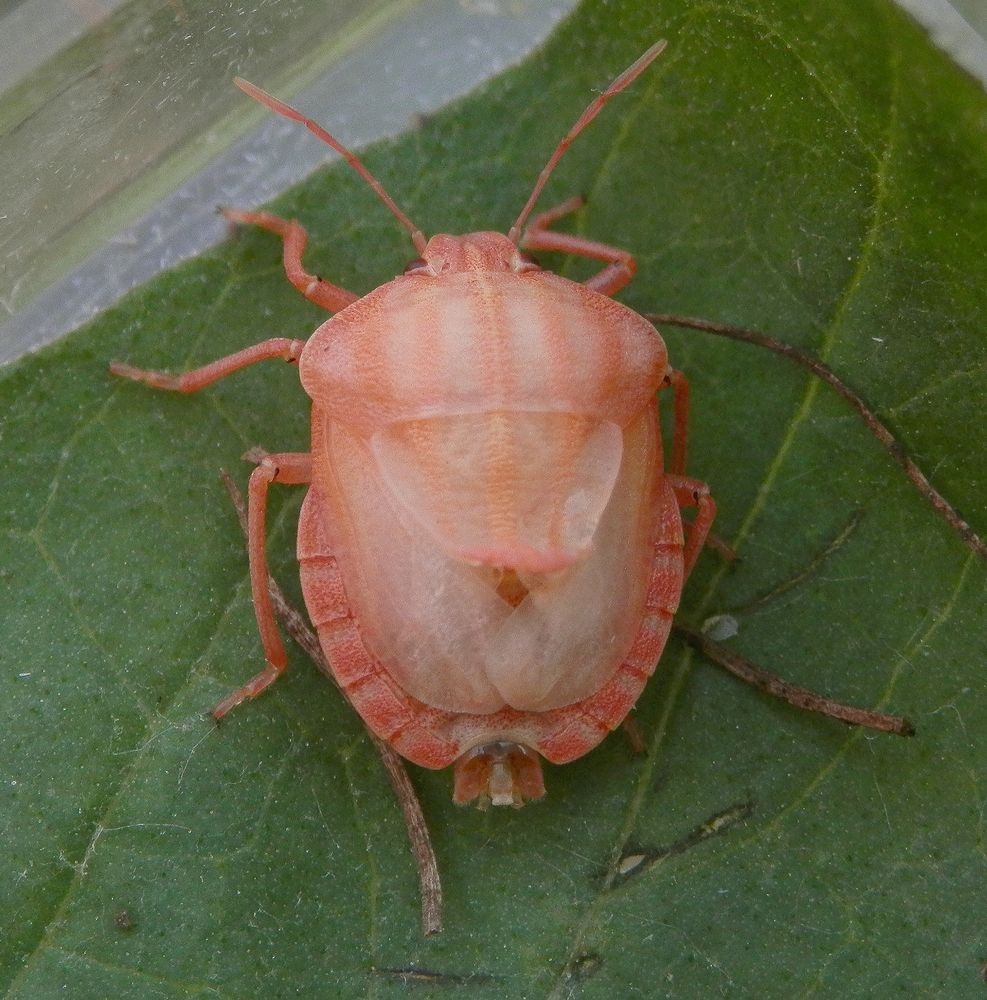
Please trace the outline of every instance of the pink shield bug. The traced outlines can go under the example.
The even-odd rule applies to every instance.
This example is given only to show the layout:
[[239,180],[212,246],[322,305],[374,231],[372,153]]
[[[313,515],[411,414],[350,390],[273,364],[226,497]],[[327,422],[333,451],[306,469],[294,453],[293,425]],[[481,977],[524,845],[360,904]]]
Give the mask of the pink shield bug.
[[[216,718],[265,689],[287,666],[272,609],[264,544],[266,495],[270,483],[307,484],[296,549],[307,608],[337,681],[368,726],[407,759],[431,769],[454,765],[454,800],[517,805],[545,794],[540,759],[565,764],[588,752],[625,719],[659,660],[683,586],[712,523],[716,508],[705,485],[685,476],[688,383],[669,366],[664,343],[650,322],[612,298],[636,272],[632,254],[588,239],[552,231],[550,225],[582,204],[574,198],[527,221],[548,178],[573,139],[660,54],[666,43],[658,41],[591,102],[554,151],[509,233],[423,236],[353,153],[315,123],[242,79],[236,85],[272,110],[301,123],[344,156],[410,233],[418,256],[399,276],[361,297],[306,272],[301,261],[307,234],[299,224],[262,212],[226,211],[229,219],[266,228],[282,237],[286,276],[306,298],[334,313],[307,341],[275,337],[178,377],[114,362],[110,372],[161,388],[190,394],[254,362],[276,358],[298,363],[302,385],[312,401],[311,452],[261,454],[249,484],[248,542],[253,600],[268,666],[213,709]],[[581,284],[544,270],[521,250],[563,251],[603,262],[602,270]],[[664,468],[656,393],[665,386],[673,390],[675,421],[671,459]],[[686,533],[679,510],[686,505],[698,510]]]

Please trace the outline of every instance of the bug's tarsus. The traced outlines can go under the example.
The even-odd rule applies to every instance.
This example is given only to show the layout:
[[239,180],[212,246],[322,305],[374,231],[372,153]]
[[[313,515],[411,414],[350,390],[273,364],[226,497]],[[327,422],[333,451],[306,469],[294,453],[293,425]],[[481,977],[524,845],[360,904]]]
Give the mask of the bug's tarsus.
[[218,724],[233,709],[245,701],[254,698],[278,679],[284,671],[284,666],[280,667],[269,666],[254,676],[251,680],[223,699],[210,711],[210,715]]
[[410,233],[413,244],[419,253],[424,251],[427,241],[424,235],[390,197],[382,185],[364,165],[357,156],[325,129],[303,114],[246,80],[236,77],[233,82],[241,90],[276,113],[304,125],[307,129],[341,155],[364,180],[398,220]]
[[559,143],[541,172],[525,205],[508,234],[509,239],[517,244],[525,223],[544,187],[561,158],[577,136],[588,126],[610,100],[633,82],[661,53],[667,45],[667,40],[659,40],[626,69],[599,95],[591,102]]

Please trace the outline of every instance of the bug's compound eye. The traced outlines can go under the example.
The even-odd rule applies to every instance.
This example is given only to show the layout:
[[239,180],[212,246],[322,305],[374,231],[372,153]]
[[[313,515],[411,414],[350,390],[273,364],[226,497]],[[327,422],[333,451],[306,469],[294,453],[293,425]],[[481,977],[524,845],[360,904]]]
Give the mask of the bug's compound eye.
[[423,258],[419,257],[412,260],[404,267],[403,275],[410,275],[426,273],[431,273],[431,268],[428,262]]
[[533,271],[541,270],[540,264],[535,258],[525,253],[518,252],[515,256],[512,262],[512,268],[517,273],[523,273]]

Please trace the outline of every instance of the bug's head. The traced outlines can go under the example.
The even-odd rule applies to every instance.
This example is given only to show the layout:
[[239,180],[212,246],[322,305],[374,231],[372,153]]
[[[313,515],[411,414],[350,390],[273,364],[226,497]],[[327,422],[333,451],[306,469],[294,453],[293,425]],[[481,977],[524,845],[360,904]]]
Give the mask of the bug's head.
[[514,242],[505,235],[497,232],[477,232],[461,236],[437,235],[429,239],[420,257],[410,262],[403,272],[407,275],[435,275],[471,271],[494,271],[518,273],[540,270],[539,265],[528,255],[520,251]]

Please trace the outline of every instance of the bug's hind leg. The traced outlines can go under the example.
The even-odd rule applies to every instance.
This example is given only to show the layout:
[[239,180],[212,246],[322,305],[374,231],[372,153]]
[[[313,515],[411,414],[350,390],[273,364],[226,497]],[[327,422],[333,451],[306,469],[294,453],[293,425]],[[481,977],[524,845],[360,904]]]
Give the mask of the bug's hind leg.
[[286,220],[267,212],[259,211],[246,211],[224,208],[221,213],[232,223],[253,224],[279,235],[283,242],[283,260],[285,272],[289,280],[304,297],[315,304],[332,312],[337,312],[360,297],[306,271],[302,264],[302,256],[307,240],[306,230],[295,220]]
[[287,657],[276,623],[270,595],[268,569],[265,547],[267,490],[270,483],[307,484],[311,482],[311,455],[307,453],[291,453],[269,454],[254,449],[244,457],[259,463],[251,475],[248,490],[248,547],[252,596],[260,635],[267,665],[263,670],[216,705],[211,714],[218,720],[239,704],[260,694],[284,672],[287,664]]
[[683,476],[670,474],[666,477],[672,488],[680,508],[693,507],[698,511],[689,528],[685,543],[683,558],[684,562],[684,578],[687,579],[693,568],[700,552],[709,535],[711,527],[716,515],[716,505],[709,493],[708,486],[698,480]]
[[533,217],[521,241],[521,246],[527,250],[557,251],[602,261],[607,265],[599,272],[584,282],[585,286],[604,295],[613,295],[631,281],[637,269],[636,261],[631,253],[578,235],[551,231],[550,226],[559,219],[579,209],[584,203],[584,199],[575,197]]

